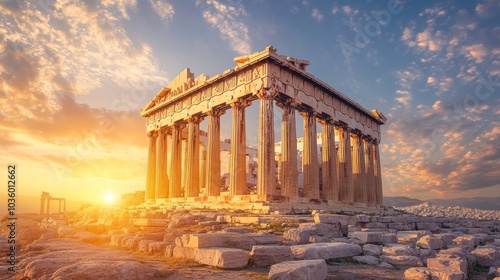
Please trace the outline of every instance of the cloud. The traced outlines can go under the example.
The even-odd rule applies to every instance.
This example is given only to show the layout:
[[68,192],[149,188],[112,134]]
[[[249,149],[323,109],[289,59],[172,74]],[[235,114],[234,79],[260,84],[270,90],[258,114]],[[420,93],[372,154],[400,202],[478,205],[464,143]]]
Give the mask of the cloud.
[[470,59],[475,60],[476,63],[482,63],[486,57],[487,57],[488,53],[485,47],[481,44],[473,44],[475,45],[463,46],[461,49],[462,54],[466,57]]
[[148,0],[151,5],[154,11],[161,19],[164,24],[169,24],[172,20],[175,14],[175,11],[173,6],[169,3],[165,2],[161,0]]
[[440,51],[446,43],[446,42],[443,38],[443,32],[439,31],[433,34],[431,30],[425,30],[425,31],[417,34],[416,37],[417,40],[416,45],[421,48],[426,49],[430,51]]
[[[144,121],[136,111],[148,101],[146,97],[166,83],[149,46],[130,39],[122,25],[122,19],[129,19],[131,10],[135,8],[135,1],[74,2],[70,1],[57,1],[52,6],[43,1],[14,1],[0,4],[0,16],[4,24],[0,27],[0,106],[0,144],[9,146],[9,152],[0,152],[2,156],[19,160],[31,165],[35,159],[48,169],[39,172],[51,172],[49,166],[57,166],[57,170],[70,170],[68,164],[75,165],[101,157],[119,158],[122,151],[142,151],[147,144],[144,129]],[[77,103],[76,98],[91,94],[110,94],[108,108],[93,108],[86,104]],[[65,159],[59,163],[50,159],[56,156]],[[134,161],[145,158],[146,154],[138,155]],[[64,171],[65,175],[71,177],[73,173]],[[102,90],[105,82],[108,88]]]
[[[203,12],[203,18],[213,27],[218,29],[223,40],[228,42],[233,50],[240,54],[249,54],[251,51],[251,46],[248,28],[247,25],[241,22],[240,18],[245,17],[248,15],[243,6],[243,5],[234,6],[230,4],[224,4],[214,0],[206,0],[205,10]],[[201,5],[201,2],[197,2],[197,5]]]
[[122,17],[126,19],[130,19],[128,14],[127,9],[131,8],[135,8],[136,4],[136,0],[102,0],[102,5],[107,8],[112,8],[117,9]]
[[476,4],[475,11],[478,16],[484,18],[488,18],[493,16],[497,14],[500,10],[500,3],[497,2],[499,1],[491,0],[487,0],[480,3]]
[[355,9],[349,6],[350,5],[346,5],[342,7],[342,12],[347,15],[356,14],[360,11],[357,9]]
[[312,12],[311,16],[316,20],[319,22],[323,20],[324,16],[322,15],[318,9],[314,8],[312,11]]

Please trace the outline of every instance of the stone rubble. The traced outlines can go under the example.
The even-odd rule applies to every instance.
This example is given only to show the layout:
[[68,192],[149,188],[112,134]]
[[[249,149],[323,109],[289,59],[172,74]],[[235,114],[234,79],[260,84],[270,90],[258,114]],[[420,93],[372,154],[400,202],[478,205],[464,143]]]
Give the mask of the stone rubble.
[[[373,215],[351,213],[346,215],[324,213],[317,211],[312,215],[250,215],[240,212],[225,214],[201,210],[194,211],[130,210],[124,213],[85,213],[78,217],[69,217],[67,223],[24,230],[20,233],[23,241],[36,250],[37,240],[65,239],[100,245],[106,244],[132,252],[175,258],[191,259],[199,263],[224,269],[243,269],[250,266],[270,269],[269,279],[327,279],[327,263],[338,260],[370,265],[385,269],[403,269],[406,279],[469,279],[476,269],[489,271],[491,277],[500,277],[500,220],[471,220],[456,218],[425,217],[396,212]],[[55,267],[50,253],[45,260],[25,258],[20,266],[25,276],[30,277],[38,273],[55,277],[69,272],[76,277],[86,269],[99,268],[98,264],[85,260],[80,267],[72,266],[72,262],[63,262],[66,267],[46,272],[42,266]],[[112,273],[127,264],[131,269],[149,275],[153,272],[127,259],[102,273]]]

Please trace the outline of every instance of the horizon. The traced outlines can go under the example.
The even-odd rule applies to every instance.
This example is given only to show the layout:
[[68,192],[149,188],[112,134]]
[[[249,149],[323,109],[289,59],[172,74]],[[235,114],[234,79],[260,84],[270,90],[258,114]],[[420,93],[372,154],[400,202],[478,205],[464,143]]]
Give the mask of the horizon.
[[[381,155],[384,197],[404,196],[424,200],[444,198],[497,197],[500,186],[500,121],[500,97],[498,93],[500,66],[500,26],[496,20],[500,14],[500,3],[493,0],[453,3],[445,1],[422,3],[417,1],[359,2],[342,1],[330,3],[297,0],[284,2],[240,1],[133,1],[106,1],[93,3],[6,1],[0,3],[0,15],[3,24],[0,28],[0,101],[2,109],[0,121],[0,155],[6,165],[17,164],[17,195],[32,195],[46,191],[55,197],[102,203],[114,196],[145,189],[148,147],[144,118],[140,117],[140,110],[183,69],[188,68],[197,76],[203,73],[211,77],[235,66],[234,57],[260,51],[272,44],[279,54],[310,61],[307,71],[369,110],[375,109],[387,116],[388,122],[382,126]],[[230,115],[221,119],[221,140],[230,136]],[[256,133],[247,133],[248,146],[256,143]],[[247,114],[254,117],[257,106],[255,102]],[[257,127],[255,120],[247,120],[249,130]],[[297,118],[297,128],[303,125]]]

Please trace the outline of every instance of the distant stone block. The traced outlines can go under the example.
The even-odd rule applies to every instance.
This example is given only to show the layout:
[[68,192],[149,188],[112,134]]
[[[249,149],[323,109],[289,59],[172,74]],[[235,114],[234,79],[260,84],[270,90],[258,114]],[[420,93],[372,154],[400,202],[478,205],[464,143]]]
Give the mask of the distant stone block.
[[327,266],[325,260],[303,260],[301,261],[291,261],[279,263],[271,266],[270,271],[268,275],[268,280],[323,280],[327,279]]

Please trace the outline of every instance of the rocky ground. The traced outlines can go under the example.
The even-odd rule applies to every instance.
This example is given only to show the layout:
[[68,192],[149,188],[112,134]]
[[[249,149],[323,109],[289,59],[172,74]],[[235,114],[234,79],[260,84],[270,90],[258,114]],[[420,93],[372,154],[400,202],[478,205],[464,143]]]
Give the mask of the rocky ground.
[[[242,212],[219,212],[200,210],[188,210],[137,209],[133,210],[88,208],[81,211],[47,219],[28,215],[18,218],[16,231],[17,261],[16,274],[8,273],[8,263],[0,262],[0,279],[369,279],[493,279],[500,276],[500,220],[425,217],[396,211],[388,211],[374,215],[353,212],[337,214],[315,211],[293,215],[258,215]],[[3,220],[1,225],[0,250],[3,254],[9,250],[7,220]]]

